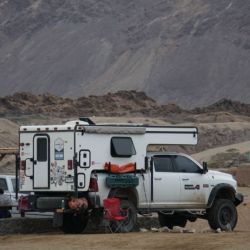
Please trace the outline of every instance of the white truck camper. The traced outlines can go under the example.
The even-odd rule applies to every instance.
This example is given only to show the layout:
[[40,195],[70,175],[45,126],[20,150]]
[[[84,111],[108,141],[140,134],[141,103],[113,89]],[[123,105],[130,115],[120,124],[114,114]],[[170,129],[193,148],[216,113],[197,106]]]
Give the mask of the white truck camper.
[[[21,210],[38,211],[54,211],[54,224],[60,226],[65,233],[81,233],[85,228],[90,217],[97,223],[101,222],[105,213],[104,200],[118,197],[122,212],[126,211],[125,222],[118,227],[118,223],[111,226],[120,232],[128,232],[134,230],[138,213],[143,215],[155,212],[158,213],[160,225],[171,228],[176,225],[185,226],[187,220],[194,221],[198,218],[207,219],[212,228],[233,229],[237,221],[237,215],[236,206],[243,201],[242,195],[236,192],[237,184],[231,175],[213,171],[208,171],[206,164],[202,166],[189,156],[180,153],[160,152],[148,152],[148,145],[197,145],[198,130],[194,127],[166,127],[125,124],[94,124],[89,118],[80,118],[79,120],[68,122],[64,125],[32,126],[21,126],[19,133],[20,137],[18,173],[19,185],[19,192],[31,192],[21,204],[26,204]],[[68,205],[74,198],[77,205]]]

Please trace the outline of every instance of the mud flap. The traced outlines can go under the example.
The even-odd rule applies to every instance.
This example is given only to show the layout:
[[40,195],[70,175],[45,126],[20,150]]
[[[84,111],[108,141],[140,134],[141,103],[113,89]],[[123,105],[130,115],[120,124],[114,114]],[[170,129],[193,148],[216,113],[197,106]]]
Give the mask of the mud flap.
[[243,202],[244,198],[242,194],[241,193],[237,193],[236,192],[235,197],[234,205],[237,206]]

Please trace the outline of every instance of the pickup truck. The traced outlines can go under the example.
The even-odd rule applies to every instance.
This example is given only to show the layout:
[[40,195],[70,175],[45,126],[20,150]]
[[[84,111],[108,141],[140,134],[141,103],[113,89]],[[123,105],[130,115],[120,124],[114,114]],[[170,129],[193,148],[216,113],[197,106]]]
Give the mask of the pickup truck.
[[[1,196],[0,200],[5,203],[7,202],[8,204],[8,210],[14,210],[15,214],[17,212],[16,209],[18,209],[18,202],[20,198],[20,197],[24,197],[27,196],[27,193],[18,193],[18,199],[16,199],[16,177],[17,176],[8,174],[9,175],[0,175],[0,188],[3,192],[2,196]],[[20,209],[19,213],[20,211],[21,216],[25,216],[24,215]],[[8,217],[12,216],[10,215],[12,214],[8,213]],[[1,207],[1,203],[0,205]]]
[[232,175],[216,171],[208,170],[206,163],[202,166],[188,155],[180,153],[158,153],[151,153],[147,155],[148,163],[148,167],[145,172],[138,173],[139,185],[135,188],[119,188],[109,189],[106,182],[107,174],[103,173],[95,173],[95,177],[98,181],[99,190],[98,195],[102,201],[104,197],[118,197],[122,200],[126,200],[126,205],[132,210],[127,225],[121,229],[125,232],[132,231],[136,223],[136,212],[143,215],[157,211],[160,225],[170,228],[174,226],[185,226],[188,220],[194,222],[197,218],[206,219],[212,229],[233,230],[237,222],[237,212],[236,208],[243,200],[243,196],[237,192],[237,183]]
[[15,176],[9,175],[0,175],[0,218],[6,218],[11,217],[11,215],[10,211],[15,204],[16,206],[15,191],[15,182]]
[[16,178],[14,175],[0,175],[0,187],[4,192],[4,194],[9,196],[12,201],[13,205],[17,205],[16,196]]
[[[54,212],[54,221],[56,225],[61,226],[64,232],[71,233],[81,233],[85,228],[90,217],[96,222],[100,221],[105,211],[104,202],[107,198],[118,198],[121,209],[127,212],[126,221],[119,229],[120,232],[131,232],[135,227],[138,213],[143,215],[154,213],[158,213],[160,225],[171,228],[176,225],[185,226],[187,221],[194,221],[198,218],[206,219],[212,229],[233,230],[237,222],[237,212],[236,208],[243,200],[243,196],[237,192],[237,182],[231,175],[215,171],[209,171],[206,164],[201,165],[189,156],[181,153],[159,152],[150,152],[148,146],[153,145],[196,145],[198,140],[198,129],[194,127],[164,126],[151,126],[136,124],[95,124],[85,117],[78,120],[69,122],[63,125],[50,125],[20,126],[19,154],[20,158],[16,165],[18,175],[20,192],[30,192],[23,203],[27,205],[26,209],[30,211],[43,211]],[[84,208],[77,211],[73,209],[77,203],[85,204]],[[74,202],[74,206],[69,207],[69,202]],[[132,171],[125,172],[126,168]]]
[[4,194],[4,192],[0,187],[0,218],[6,218],[11,217],[11,214],[9,210],[12,208],[12,202],[9,196]]

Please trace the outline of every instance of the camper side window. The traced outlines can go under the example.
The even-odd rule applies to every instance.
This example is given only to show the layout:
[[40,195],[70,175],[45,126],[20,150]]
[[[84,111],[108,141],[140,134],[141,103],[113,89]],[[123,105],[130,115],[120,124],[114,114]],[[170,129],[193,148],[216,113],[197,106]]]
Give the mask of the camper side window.
[[135,148],[132,139],[129,137],[112,137],[111,140],[111,153],[112,157],[131,157],[131,156],[136,154]]

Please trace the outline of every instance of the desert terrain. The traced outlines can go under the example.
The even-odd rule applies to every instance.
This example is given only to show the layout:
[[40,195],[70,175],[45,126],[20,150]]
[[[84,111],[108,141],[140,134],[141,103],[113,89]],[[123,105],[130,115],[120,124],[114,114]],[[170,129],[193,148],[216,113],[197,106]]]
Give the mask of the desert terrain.
[[[220,100],[214,104],[204,107],[192,109],[184,109],[172,103],[166,104],[160,104],[156,101],[142,92],[132,91],[120,91],[116,93],[108,93],[107,95],[99,96],[80,97],[76,99],[65,98],[49,94],[35,95],[27,92],[17,93],[10,96],[0,97],[0,147],[17,147],[18,143],[18,129],[20,125],[51,124],[62,124],[70,120],[78,119],[78,117],[89,117],[96,123],[132,123],[161,126],[163,125],[196,126],[199,131],[199,137],[197,146],[175,146],[161,147],[161,150],[185,152],[194,156],[197,160],[201,162],[205,160],[209,163],[216,154],[234,150],[233,154],[226,155],[227,158],[232,156],[240,160],[238,165],[249,162],[245,155],[250,151],[248,142],[250,141],[250,105],[236,101],[225,99]],[[0,163],[0,173],[14,173],[14,156],[5,156]],[[211,162],[211,166],[218,168],[223,168],[223,156],[220,155],[221,161]],[[231,158],[231,163],[227,161],[228,164],[235,165]]]
[[[35,227],[33,228],[33,232],[23,233],[21,227],[19,233],[4,234],[0,235],[0,249],[6,250],[29,249],[31,250],[36,249],[38,250],[43,249],[89,249],[94,250],[101,249],[108,250],[119,249],[123,250],[132,249],[144,250],[151,249],[184,249],[188,250],[199,249],[209,250],[214,249],[227,250],[225,249],[245,250],[250,249],[250,244],[249,240],[250,236],[250,188],[245,187],[238,190],[244,194],[245,202],[238,207],[238,213],[239,217],[237,226],[233,232],[225,232],[217,233],[210,230],[206,221],[199,220],[188,224],[187,228],[192,229],[193,233],[183,233],[177,232],[173,233],[165,232],[155,232],[151,231],[143,232],[136,232],[124,234],[97,233],[93,231],[86,232],[80,235],[68,235],[48,228],[42,232],[41,228],[43,224],[40,224],[40,228],[36,231]],[[152,219],[149,220],[156,220],[156,218]],[[149,218],[144,219],[148,220]]]
[[[67,121],[82,116],[89,116],[95,123],[102,123],[106,122],[135,123],[151,125],[186,125],[197,126],[199,131],[199,138],[198,145],[189,147],[171,146],[164,147],[160,146],[159,150],[176,151],[190,153],[198,162],[207,161],[209,166],[233,174],[240,184],[239,191],[244,194],[245,202],[238,207],[238,223],[234,232],[225,232],[217,233],[210,230],[207,221],[198,220],[193,223],[188,223],[187,228],[194,232],[192,233],[154,232],[149,229],[153,227],[159,227],[156,217],[150,218],[149,222],[140,224],[139,228],[148,228],[147,232],[136,232],[125,234],[109,234],[98,231],[90,230],[80,235],[65,235],[61,231],[53,229],[51,219],[42,219],[36,220],[29,218],[17,218],[0,220],[0,249],[52,249],[56,248],[71,249],[153,249],[250,249],[250,162],[249,156],[250,148],[250,120],[249,105],[227,100],[223,100],[208,107],[191,110],[184,110],[173,104],[161,105],[142,93],[125,91],[100,97],[94,96],[87,98],[69,99],[48,95],[41,95],[37,96],[26,93],[22,93],[0,99],[0,147],[18,147],[18,129],[20,125],[41,124],[61,124]],[[14,156],[5,156],[0,162],[0,173],[14,173]]]
[[23,249],[38,249],[36,250],[45,249],[71,249],[69,250],[78,249],[83,249],[98,250],[96,249],[111,250],[119,249],[123,250],[132,249],[144,250],[159,249],[187,249],[185,250],[202,249],[206,250],[215,249],[219,249],[224,250],[228,249],[241,250],[250,248],[249,238],[250,234],[249,232],[235,232],[237,233],[207,234],[199,234],[192,235],[188,234],[182,235],[178,234],[152,233],[133,233],[125,234],[85,235],[26,235],[4,236],[0,237],[0,242],[1,244],[0,249],[12,250]]
[[[119,249],[123,250],[130,249],[141,249],[145,250],[150,249],[202,249],[206,250],[217,249],[224,250],[228,249],[243,250],[250,249],[250,244],[249,240],[250,236],[250,188],[245,187],[238,190],[244,194],[245,202],[238,207],[238,213],[239,217],[237,226],[233,232],[223,232],[219,233],[211,231],[206,221],[199,220],[192,223],[188,223],[187,228],[192,229],[193,233],[181,233],[177,231],[176,233],[147,231],[148,232],[136,232],[124,234],[113,234],[101,232],[97,233],[94,231],[87,231],[80,235],[70,235],[64,234],[60,231],[56,231],[47,227],[46,230],[42,230],[42,223],[37,227],[33,225],[33,232],[26,233],[22,233],[22,228],[19,228],[19,233],[0,234],[0,249],[6,250],[29,249],[31,250],[36,249],[38,250],[43,249],[89,249],[94,250],[101,249],[108,250]],[[144,220],[156,220],[156,218],[147,218]],[[149,223],[146,223],[148,228]],[[25,230],[25,225],[23,229]]]
[[[67,235],[52,227],[52,218],[20,218],[0,219],[0,249],[94,249],[220,249],[250,249],[250,88],[249,80],[250,52],[250,0],[176,0],[172,1],[156,0],[133,1],[95,0],[80,1],[76,0],[1,0],[0,5],[0,147],[18,149],[19,143],[18,129],[20,125],[61,124],[79,117],[89,117],[96,123],[135,123],[160,126],[170,125],[197,126],[199,133],[197,146],[169,146],[155,145],[148,147],[148,152],[153,150],[183,152],[191,155],[200,163],[206,160],[209,169],[224,171],[233,175],[238,181],[239,191],[243,193],[245,200],[238,208],[238,223],[234,232],[215,232],[210,230],[206,221],[198,220],[194,223],[188,223],[187,228],[193,233],[171,232],[156,232],[151,227],[159,228],[157,217],[141,218],[136,232],[125,234],[109,234],[89,228],[81,235]],[[0,174],[15,174],[15,155],[5,155],[3,149],[0,154]],[[146,228],[147,232],[142,232],[141,228]]]

